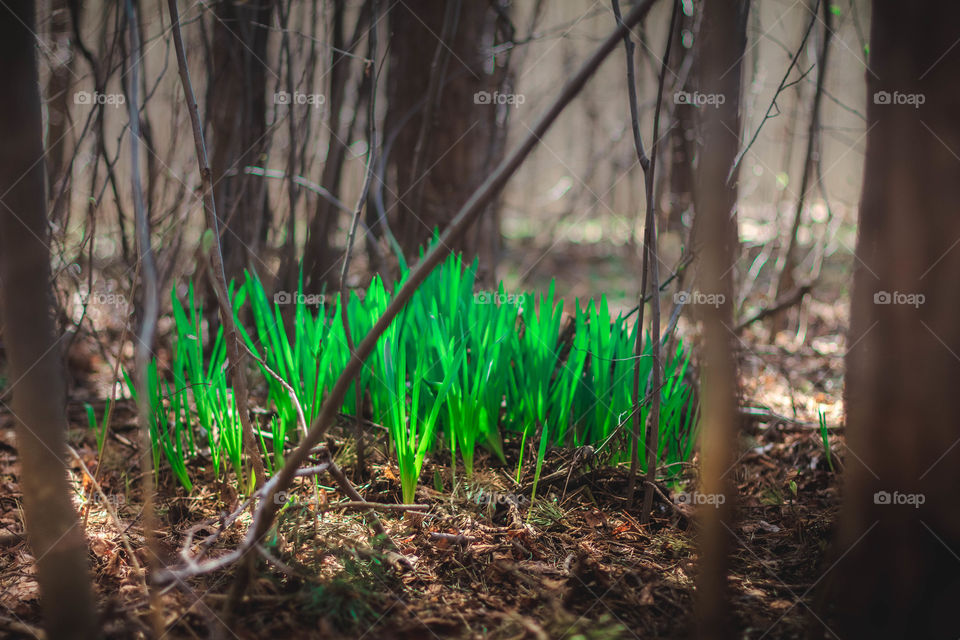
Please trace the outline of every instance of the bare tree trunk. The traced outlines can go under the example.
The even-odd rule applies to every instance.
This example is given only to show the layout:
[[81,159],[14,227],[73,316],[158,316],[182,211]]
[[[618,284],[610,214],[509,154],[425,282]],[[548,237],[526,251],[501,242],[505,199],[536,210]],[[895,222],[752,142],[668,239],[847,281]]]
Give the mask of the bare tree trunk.
[[697,224],[704,240],[698,274],[704,293],[715,295],[717,303],[697,306],[703,320],[705,348],[703,372],[701,458],[702,474],[701,493],[715,498],[704,502],[700,512],[702,526],[700,540],[701,562],[697,579],[697,620],[700,638],[732,638],[727,581],[729,539],[735,506],[735,490],[731,481],[737,437],[736,419],[737,373],[731,345],[735,262],[738,254],[735,209],[737,201],[737,174],[730,175],[740,144],[740,95],[749,1],[705,2],[698,54],[700,93],[724,97],[717,106],[700,110],[700,160],[697,168],[696,201]]
[[[333,2],[331,57],[327,98],[328,114],[328,147],[321,179],[322,186],[339,199],[344,166],[349,145],[356,127],[372,74],[378,71],[369,64],[362,67],[357,81],[356,100],[352,116],[345,130],[341,128],[341,118],[348,96],[347,86],[353,61],[351,56],[361,41],[370,19],[372,2],[368,0],[361,6],[350,41],[345,40],[344,24],[347,7],[343,0]],[[314,289],[325,285],[338,286],[337,267],[340,254],[333,241],[340,217],[340,206],[322,197],[308,226],[308,235],[304,252],[304,278]]]
[[0,193],[4,193],[0,216],[0,274],[5,347],[8,356],[20,466],[27,534],[36,560],[47,634],[52,638],[94,638],[97,634],[97,621],[86,555],[86,543],[73,506],[64,463],[67,425],[63,370],[54,330],[48,233],[45,205],[41,107],[35,47],[35,9],[32,0],[10,0],[0,12],[0,57],[4,62],[8,95],[16,98],[0,101]]
[[270,219],[265,180],[244,173],[245,166],[262,166],[268,145],[266,134],[267,68],[266,62],[269,30],[273,8],[273,0],[259,0],[255,2],[238,2],[234,0],[219,0],[214,7],[212,58],[212,71],[207,90],[207,107],[210,126],[211,166],[215,200],[219,206],[222,221],[221,240],[227,281],[242,277],[242,272],[260,252],[265,241]]
[[874,1],[870,61],[867,79],[867,143],[847,363],[847,475],[827,602],[835,606],[836,632],[847,638],[956,638],[960,633],[956,605],[960,600],[960,512],[957,508],[957,489],[960,485],[960,406],[956,401],[960,380],[960,299],[955,292],[960,265],[958,203],[960,199],[960,125],[956,110],[960,100],[960,49],[955,46],[960,4],[946,0],[919,3]]
[[[823,29],[821,49],[818,56],[816,89],[814,93],[806,148],[798,197],[787,246],[781,263],[775,299],[779,299],[796,286],[794,271],[797,265],[797,249],[798,235],[809,184],[815,164],[818,160],[813,156],[819,152],[820,116],[831,41],[833,33],[832,20],[833,15],[828,2],[818,0],[823,9]],[[774,315],[771,321],[771,335],[774,336],[787,326],[785,311]]]
[[[490,60],[490,51],[497,41],[498,15],[487,2],[417,0],[393,6],[389,13],[391,37],[391,57],[388,81],[388,105],[385,128],[388,134],[402,126],[387,160],[396,199],[390,220],[405,254],[410,258],[432,238],[434,229],[445,230],[454,214],[503,156],[505,127],[510,110],[524,105],[510,103],[520,99],[510,92],[507,70]],[[490,214],[481,217],[477,227],[454,249],[470,257],[481,256],[481,279],[491,283],[500,244],[499,222],[494,202]],[[443,33],[445,22],[449,29],[442,45],[436,37]]]
[[[287,191],[288,213],[285,238],[280,249],[282,258],[275,286],[281,289],[297,289],[302,256],[298,248],[297,235],[297,213],[301,190],[294,177],[308,174],[309,159],[307,151],[308,141],[313,139],[312,123],[314,111],[322,112],[311,105],[300,106],[303,117],[293,117],[298,105],[290,105],[287,120],[288,141],[287,160]],[[293,0],[286,0],[277,3],[279,21],[282,26],[281,50],[286,61],[284,77],[285,91],[292,95],[300,85],[295,77],[296,66],[290,30],[293,18]],[[308,16],[310,31],[307,58],[302,62],[307,66],[302,80],[304,93],[314,94],[314,79],[317,72],[316,53],[318,42],[315,36],[319,21],[318,0],[311,0],[309,8],[302,4],[299,19],[301,23]],[[309,252],[309,241],[306,248]]]
[[[329,79],[326,100],[328,119],[328,145],[320,184],[336,197],[339,197],[342,172],[349,141],[343,139],[340,127],[341,114],[345,98],[347,81],[350,69],[350,59],[345,55],[346,47],[344,32],[346,0],[334,0],[330,29],[331,33]],[[336,228],[340,212],[338,208],[326,199],[320,198],[313,216],[308,226],[308,233],[304,254],[304,271],[306,280],[314,287],[319,287],[326,282],[334,283],[335,278],[337,257],[331,237]]]

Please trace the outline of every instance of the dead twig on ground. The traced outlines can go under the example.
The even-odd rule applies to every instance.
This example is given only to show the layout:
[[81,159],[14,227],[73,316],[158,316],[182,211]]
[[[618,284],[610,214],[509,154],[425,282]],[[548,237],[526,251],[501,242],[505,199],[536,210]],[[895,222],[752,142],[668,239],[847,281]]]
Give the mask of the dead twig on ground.
[[333,503],[329,505],[330,510],[345,509],[377,509],[387,511],[412,511],[421,512],[430,510],[430,505],[412,504],[402,504],[376,503],[364,501],[345,501],[347,502]]

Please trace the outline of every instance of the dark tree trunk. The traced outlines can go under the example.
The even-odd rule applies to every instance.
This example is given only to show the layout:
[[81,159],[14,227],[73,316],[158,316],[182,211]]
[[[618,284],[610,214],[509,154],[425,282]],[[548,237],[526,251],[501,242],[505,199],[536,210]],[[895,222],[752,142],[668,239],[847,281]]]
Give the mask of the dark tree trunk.
[[210,130],[211,164],[217,207],[222,222],[221,241],[227,279],[242,277],[242,270],[251,264],[257,265],[257,258],[266,239],[270,218],[265,179],[244,173],[244,166],[265,166],[269,141],[266,135],[268,29],[273,9],[273,1],[239,2],[232,0],[219,0],[214,8],[211,76],[209,80],[206,100]]
[[[341,115],[346,95],[346,86],[350,73],[350,58],[344,54],[346,47],[344,31],[346,8],[346,0],[334,0],[331,29],[331,53],[326,103],[329,120],[328,146],[320,184],[333,195],[339,197],[343,166],[348,148],[349,140],[345,140],[340,126]],[[335,231],[340,217],[340,208],[326,199],[319,197],[316,210],[308,226],[308,235],[304,253],[304,272],[306,281],[314,287],[337,283],[338,271],[335,267],[339,256],[331,237]]]
[[847,476],[828,601],[835,606],[837,634],[853,638],[958,638],[960,621],[955,608],[960,599],[960,516],[957,493],[960,482],[960,405],[956,402],[960,379],[960,299],[956,292],[960,263],[960,217],[957,210],[960,199],[960,120],[956,117],[960,99],[960,48],[955,46],[960,15],[960,4],[947,0],[920,2],[873,1],[870,66],[867,76],[867,144],[847,364]]
[[[443,232],[454,214],[503,156],[508,111],[525,105],[496,104],[495,91],[498,96],[513,96],[508,71],[488,58],[498,38],[497,13],[488,2],[418,0],[396,5],[390,11],[391,55],[388,82],[388,105],[385,130],[388,136],[400,128],[388,160],[392,198],[388,198],[391,224],[407,257],[415,257],[419,248],[430,242],[435,227]],[[482,280],[494,281],[494,270],[500,244],[499,218],[494,205],[455,249],[470,258],[480,256]],[[444,45],[438,48],[447,21],[448,27]]]
[[727,583],[729,545],[736,498],[731,476],[735,461],[737,437],[737,375],[732,346],[733,334],[734,267],[738,253],[737,229],[735,211],[737,200],[737,173],[729,175],[739,149],[742,60],[746,46],[746,27],[749,8],[748,0],[724,2],[709,1],[704,4],[703,21],[699,36],[699,91],[710,96],[724,96],[719,106],[699,109],[699,139],[696,192],[696,224],[702,243],[702,253],[698,259],[699,286],[707,293],[717,295],[720,303],[699,305],[695,310],[703,320],[705,349],[703,370],[701,455],[702,473],[701,492],[718,498],[700,509],[701,528],[700,539],[701,564],[697,578],[697,620],[700,638],[733,638]]
[[35,46],[34,2],[26,0],[11,0],[0,12],[0,60],[4,61],[7,94],[13,98],[0,101],[0,193],[4,193],[0,216],[0,282],[4,345],[8,358],[20,467],[20,479],[29,541],[36,561],[47,635],[52,638],[93,638],[96,634],[96,615],[86,556],[86,543],[73,506],[65,468],[66,426],[63,367],[55,335],[52,308],[50,257],[45,203],[41,108]]

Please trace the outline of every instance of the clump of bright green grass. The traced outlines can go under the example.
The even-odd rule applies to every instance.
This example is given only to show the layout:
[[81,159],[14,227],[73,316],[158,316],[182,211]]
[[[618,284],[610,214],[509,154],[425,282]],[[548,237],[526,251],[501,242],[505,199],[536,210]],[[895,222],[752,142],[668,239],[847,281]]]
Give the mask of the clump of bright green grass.
[[[535,451],[534,493],[549,446],[611,445],[613,465],[630,459],[626,436],[635,409],[632,396],[637,325],[621,315],[612,318],[605,295],[584,308],[575,302],[572,331],[564,338],[563,300],[556,300],[553,282],[545,294],[508,295],[501,282],[497,292],[475,292],[476,262],[465,266],[460,256],[451,256],[430,275],[383,336],[347,395],[341,411],[354,416],[360,407],[368,406],[374,421],[385,426],[400,469],[403,500],[412,503],[425,456],[440,445],[449,449],[454,473],[459,462],[471,476],[477,447],[485,447],[504,463],[503,438],[514,438],[521,444],[516,476],[520,477],[526,450]],[[256,274],[250,273],[233,296],[237,317],[248,303],[253,324],[249,331],[237,324],[250,351],[261,361],[269,406],[276,411],[267,433],[259,436],[267,455],[266,466],[271,474],[282,465],[284,449],[299,438],[297,410],[280,376],[291,388],[310,423],[349,357],[343,325],[344,304],[340,296],[307,298],[292,293],[270,300]],[[232,392],[227,385],[223,331],[218,329],[210,349],[204,349],[200,320],[202,313],[189,286],[185,306],[172,294],[176,334],[169,381],[159,379],[154,362],[148,375],[155,463],[163,455],[177,479],[190,491],[192,484],[184,460],[198,453],[194,433],[205,437],[216,475],[230,468],[240,478],[242,439]],[[661,394],[660,461],[673,464],[690,458],[695,437],[696,415],[692,391],[684,378],[689,358],[679,343],[675,353],[665,355],[663,387],[645,392]],[[353,291],[347,299],[346,314],[354,342],[367,333],[386,308],[392,294],[376,276],[362,297]],[[647,354],[640,360],[641,381],[649,380],[653,361]],[[641,405],[641,424],[646,424],[649,401]],[[404,269],[397,288],[409,273]]]

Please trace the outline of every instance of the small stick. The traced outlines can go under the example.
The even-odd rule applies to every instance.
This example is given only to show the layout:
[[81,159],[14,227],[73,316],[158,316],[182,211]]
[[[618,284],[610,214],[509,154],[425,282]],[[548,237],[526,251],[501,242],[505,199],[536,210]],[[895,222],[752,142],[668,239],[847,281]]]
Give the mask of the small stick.
[[289,577],[299,579],[309,579],[309,577],[297,571],[273,555],[269,553],[265,547],[261,544],[256,544],[255,548],[259,555],[264,558],[267,562],[274,565],[283,573]]
[[266,372],[278,382],[287,392],[297,412],[298,419],[298,423],[304,436],[307,434],[306,426],[306,422],[301,405],[298,400],[296,393],[292,386],[284,380],[281,376],[271,369],[264,359],[255,354],[245,343],[241,343],[246,352],[262,366]]
[[[820,423],[805,421],[779,414],[765,408],[747,407],[742,407],[737,410],[741,416],[756,418],[758,421],[771,422],[779,422],[805,428],[819,429]],[[831,430],[838,430],[844,428],[841,426],[831,427]]]
[[[692,262],[695,255],[693,251],[687,251],[679,261],[677,265],[668,277],[660,283],[659,292],[664,292],[672,282],[682,275],[686,267]],[[639,310],[641,305],[651,300],[653,296],[649,293],[644,293],[641,304],[636,305],[624,314],[624,319],[627,319]]]
[[787,83],[788,78],[800,59],[800,54],[803,50],[812,31],[817,22],[821,20],[818,14],[821,0],[817,0],[817,6],[811,11],[812,15],[795,54],[791,57],[791,61],[786,70],[761,121],[747,143],[739,152],[733,162],[728,175],[728,180],[736,173],[742,160],[756,141],[765,123],[780,114],[777,100],[783,91],[797,82]]
[[330,510],[341,509],[376,509],[388,511],[408,511],[423,512],[429,510],[430,505],[377,503],[362,501],[345,501],[347,502],[333,503],[329,505]]
[[666,495],[663,492],[655,483],[650,483],[648,486],[650,487],[663,499],[664,503],[671,507],[674,512],[684,517],[687,517],[671,499]]
[[[334,478],[341,489],[352,501],[360,503],[367,503],[355,489],[340,468],[330,459],[328,473]],[[376,514],[372,509],[368,508],[366,513],[372,520],[371,526],[377,534],[385,538],[387,546],[394,548],[398,548],[389,536]]]

